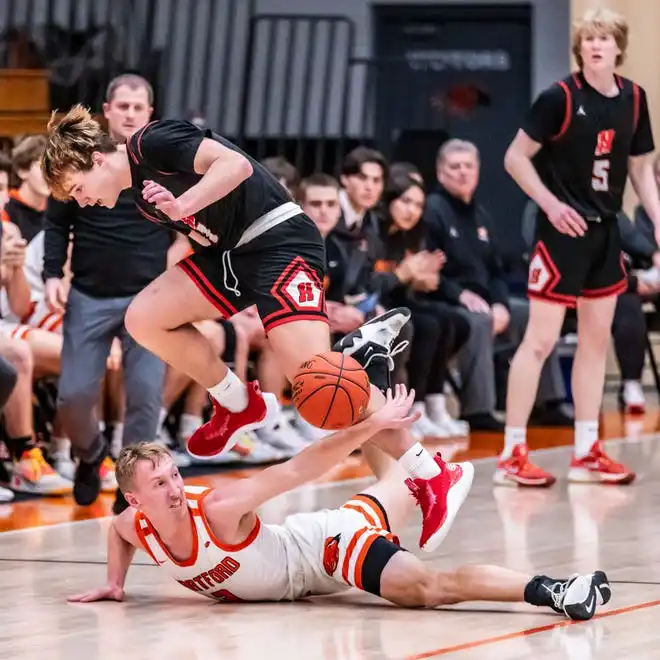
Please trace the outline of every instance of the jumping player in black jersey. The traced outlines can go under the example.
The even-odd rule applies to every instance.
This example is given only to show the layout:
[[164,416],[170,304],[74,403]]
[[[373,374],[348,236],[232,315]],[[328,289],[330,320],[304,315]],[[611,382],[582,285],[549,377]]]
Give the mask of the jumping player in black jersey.
[[526,335],[512,362],[508,385],[505,444],[495,476],[495,483],[511,485],[550,486],[556,478],[528,461],[525,429],[536,391],[542,365],[560,335],[566,307],[578,307],[578,342],[572,378],[575,407],[575,448],[568,475],[570,481],[625,484],[634,480],[636,474],[607,455],[598,439],[598,420],[603,394],[607,350],[617,296],[627,288],[616,216],[620,212],[627,175],[656,228],[656,237],[660,237],[660,206],[650,158],[654,146],[646,97],[642,87],[614,73],[625,57],[629,29],[624,19],[610,10],[590,10],[575,27],[572,48],[580,70],[541,93],[505,156],[505,167],[521,188],[540,206],[536,224],[536,246],[530,262],[528,287],[531,309]]
[[[213,418],[192,435],[186,444],[191,455],[209,459],[229,450],[246,430],[267,426],[278,406],[273,394],[261,394],[257,382],[246,385],[221,361],[205,338],[193,327],[192,322],[231,315],[255,305],[288,379],[292,379],[302,364],[316,354],[331,350],[323,289],[325,266],[324,242],[316,227],[268,170],[224,138],[184,121],[154,121],[133,135],[125,145],[114,145],[86,109],[78,105],[59,121],[54,117],[48,126],[48,142],[42,161],[42,168],[55,197],[75,199],[80,205],[97,204],[113,207],[121,190],[131,188],[144,219],[160,223],[186,234],[198,248],[193,255],[164,273],[135,297],[126,314],[125,324],[134,339],[209,390],[214,406]],[[470,488],[473,466],[444,464],[440,456],[433,457],[404,430],[379,434],[373,442],[400,462],[410,476],[409,487],[421,505],[424,520],[420,545],[429,551],[438,546]],[[411,314],[406,309],[390,311],[347,336],[340,348],[365,364],[373,384],[370,410],[380,409],[385,402],[388,369],[392,369],[392,343]]]

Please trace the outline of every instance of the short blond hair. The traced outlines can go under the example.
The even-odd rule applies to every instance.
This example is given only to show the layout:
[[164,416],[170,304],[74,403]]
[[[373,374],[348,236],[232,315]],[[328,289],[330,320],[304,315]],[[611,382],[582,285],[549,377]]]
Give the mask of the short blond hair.
[[71,197],[64,183],[67,174],[79,171],[90,171],[93,166],[93,152],[110,153],[116,151],[116,145],[93,117],[88,109],[78,103],[63,117],[58,119],[56,112],[52,113],[47,129],[47,139],[42,159],[42,171],[54,197],[62,201]]
[[171,454],[168,449],[161,445],[153,442],[146,442],[125,447],[121,450],[115,466],[115,474],[118,485],[123,494],[133,488],[133,480],[137,464],[141,461],[150,461],[154,468],[165,458],[171,458]]
[[585,65],[580,54],[582,41],[585,36],[600,35],[612,35],[621,52],[616,59],[616,67],[621,66],[625,60],[629,34],[629,26],[623,16],[612,10],[605,8],[587,10],[580,20],[576,21],[573,27],[572,50],[574,56],[580,69]]

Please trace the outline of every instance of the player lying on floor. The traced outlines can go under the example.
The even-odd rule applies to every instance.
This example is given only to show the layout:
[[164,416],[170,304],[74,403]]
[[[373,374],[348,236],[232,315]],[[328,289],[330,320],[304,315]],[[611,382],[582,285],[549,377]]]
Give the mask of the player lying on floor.
[[[126,576],[136,548],[143,549],[179,583],[197,593],[221,601],[281,601],[339,592],[353,586],[405,607],[435,607],[469,600],[523,602],[550,608],[573,619],[591,619],[597,607],[610,599],[610,586],[603,572],[562,579],[528,575],[496,566],[464,566],[450,572],[437,572],[403,549],[391,529],[401,528],[414,503],[401,477],[402,467],[368,441],[378,431],[408,427],[418,416],[410,413],[415,394],[398,385],[394,397],[389,390],[385,406],[358,425],[315,443],[290,460],[249,477],[214,489],[186,486],[166,448],[149,443],[123,448],[117,464],[117,477],[122,490],[132,507],[113,519],[108,539],[108,574],[106,586],[68,599],[77,602],[123,599]],[[282,525],[262,524],[255,511],[268,500],[322,475],[361,446],[379,481],[338,509],[290,515]],[[451,489],[449,497],[464,500],[472,483],[473,467],[470,463],[446,464],[462,489]]]

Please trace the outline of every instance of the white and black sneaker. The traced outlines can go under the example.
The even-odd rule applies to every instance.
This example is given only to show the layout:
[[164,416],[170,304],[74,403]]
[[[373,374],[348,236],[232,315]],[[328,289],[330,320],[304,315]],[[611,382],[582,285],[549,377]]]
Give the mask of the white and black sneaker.
[[543,576],[537,576],[530,581],[525,590],[525,601],[531,604],[539,606],[548,606],[556,612],[565,615],[572,620],[589,620],[594,616],[597,607],[605,604],[611,599],[611,589],[606,574],[601,570],[590,574],[573,576],[567,580],[557,580]]
[[410,310],[404,307],[399,307],[385,312],[364,324],[354,331],[346,335],[334,345],[333,351],[340,352],[354,358],[366,371],[371,383],[384,392],[391,386],[390,373],[395,367],[393,358],[407,348],[408,341],[401,341],[396,347],[392,347],[401,330],[409,320],[411,316]]

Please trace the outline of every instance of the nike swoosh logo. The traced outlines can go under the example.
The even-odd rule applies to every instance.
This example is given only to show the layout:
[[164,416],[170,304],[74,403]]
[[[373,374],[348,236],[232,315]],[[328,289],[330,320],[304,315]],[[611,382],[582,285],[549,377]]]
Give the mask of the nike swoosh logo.
[[417,457],[422,455],[422,454],[424,450],[422,450],[424,449],[420,450],[420,452],[416,454]]
[[588,603],[586,607],[588,613],[593,613],[593,612],[595,608],[595,598],[596,600],[595,594],[593,594],[590,603]]

